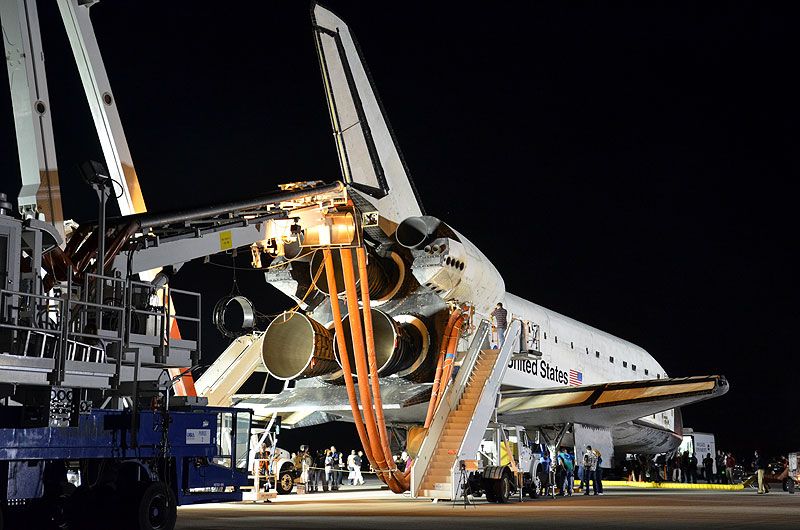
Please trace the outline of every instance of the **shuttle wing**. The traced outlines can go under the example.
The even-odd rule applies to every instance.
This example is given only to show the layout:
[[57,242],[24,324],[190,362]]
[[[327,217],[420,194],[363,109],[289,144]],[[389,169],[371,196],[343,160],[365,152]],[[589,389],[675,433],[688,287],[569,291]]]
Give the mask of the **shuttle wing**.
[[[232,397],[234,406],[252,409],[256,420],[266,420],[277,412],[282,418],[281,424],[286,427],[304,427],[336,420],[353,421],[352,412],[345,387],[311,383],[306,386],[298,386],[291,389],[287,389],[276,395],[254,394],[250,395],[238,394]],[[385,417],[389,423],[417,423],[424,420],[431,393],[431,384],[420,384],[412,383],[396,378],[381,381],[381,394]]]
[[398,223],[406,218],[423,214],[421,203],[395,139],[359,48],[347,25],[335,14],[319,4],[314,4],[311,9],[314,32],[329,111],[343,178],[351,188],[356,190],[388,220]]
[[553,388],[534,390],[518,390],[503,392],[498,414],[500,421],[528,426],[557,424],[569,422],[609,427],[671,409],[723,395],[728,391],[729,385],[724,376],[701,376],[696,377],[609,383],[563,388]]

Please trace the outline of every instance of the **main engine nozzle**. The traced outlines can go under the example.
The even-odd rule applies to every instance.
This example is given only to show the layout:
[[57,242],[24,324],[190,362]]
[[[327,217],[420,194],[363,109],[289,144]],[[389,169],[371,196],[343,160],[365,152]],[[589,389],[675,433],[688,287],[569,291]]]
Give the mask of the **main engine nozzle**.
[[272,321],[265,332],[261,350],[262,361],[269,373],[277,379],[288,380],[307,378],[327,374],[339,369],[332,346],[332,333],[318,322],[301,313],[284,312]]
[[[383,377],[399,372],[408,368],[413,364],[416,357],[412,340],[402,326],[390,316],[383,312],[376,309],[371,309],[376,361],[379,376]],[[351,331],[350,315],[348,314],[342,322],[346,347],[352,374],[356,376],[356,368]],[[334,348],[337,361],[341,365],[341,352],[336,341]],[[363,327],[363,308],[359,313]]]
[[[370,296],[373,300],[377,300],[387,295],[393,289],[393,280],[398,277],[398,266],[392,259],[382,258],[369,251],[367,266],[367,280]],[[311,261],[311,275],[317,278],[315,282],[316,287],[324,293],[330,295],[330,289],[325,271],[317,275],[324,263],[324,255],[322,250],[316,250],[312,256]],[[341,255],[337,250],[332,255],[334,270],[334,276],[337,288],[337,295],[345,294],[345,286]],[[356,252],[351,252],[353,270],[356,283],[358,286],[361,282]]]

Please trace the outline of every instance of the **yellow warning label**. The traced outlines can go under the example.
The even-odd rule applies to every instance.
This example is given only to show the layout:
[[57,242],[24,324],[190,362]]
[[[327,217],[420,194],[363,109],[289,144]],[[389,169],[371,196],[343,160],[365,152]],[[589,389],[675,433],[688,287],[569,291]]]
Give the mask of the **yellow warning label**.
[[230,231],[225,231],[220,233],[220,246],[221,250],[226,250],[232,248],[232,239]]

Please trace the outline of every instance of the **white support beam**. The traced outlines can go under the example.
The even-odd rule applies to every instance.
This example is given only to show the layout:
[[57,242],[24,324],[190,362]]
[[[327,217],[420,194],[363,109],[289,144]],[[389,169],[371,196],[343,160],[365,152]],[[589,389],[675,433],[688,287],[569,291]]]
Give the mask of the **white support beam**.
[[18,205],[21,214],[26,217],[37,217],[39,213],[44,214],[45,220],[53,224],[64,240],[63,216],[57,168],[54,140],[37,8],[35,0],[3,0],[0,4],[0,17],[16,133],[22,185],[18,198]]
[[58,0],[58,5],[78,69],[110,176],[114,180],[121,214],[126,215],[145,212],[146,208],[126,139],[114,97],[89,15],[89,8],[97,2],[84,0]]

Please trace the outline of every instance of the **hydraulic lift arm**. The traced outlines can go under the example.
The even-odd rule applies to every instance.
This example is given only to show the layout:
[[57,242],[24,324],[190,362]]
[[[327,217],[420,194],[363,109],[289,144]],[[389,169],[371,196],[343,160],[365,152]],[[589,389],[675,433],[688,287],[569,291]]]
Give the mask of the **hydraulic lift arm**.
[[22,184],[18,199],[19,210],[23,217],[37,217],[39,213],[44,214],[46,220],[54,225],[63,242],[64,238],[63,217],[57,168],[54,140],[37,8],[35,0],[3,0],[0,4],[0,15],[15,125]]
[[89,9],[98,1],[92,0],[57,0],[58,5],[84,89],[109,173],[116,186],[120,211],[123,216],[147,212],[145,204],[112,90],[89,15]]

